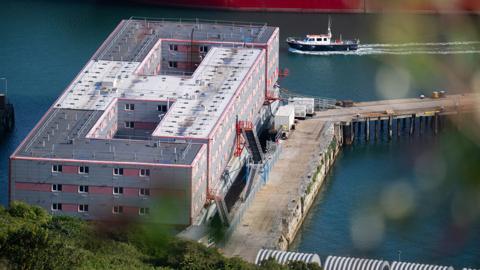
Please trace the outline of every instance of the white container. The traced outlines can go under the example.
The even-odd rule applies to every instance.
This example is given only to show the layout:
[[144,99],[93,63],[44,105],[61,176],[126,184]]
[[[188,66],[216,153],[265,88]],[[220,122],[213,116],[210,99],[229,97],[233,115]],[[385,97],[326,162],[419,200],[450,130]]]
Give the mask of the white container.
[[295,114],[295,118],[298,118],[305,119],[307,115],[307,106],[305,105],[295,105],[294,108]]
[[275,130],[280,130],[289,131],[294,123],[295,114],[295,110],[294,106],[288,105],[286,106],[280,106],[275,114],[274,121],[274,126]]
[[314,114],[315,104],[314,98],[306,98],[298,97],[294,97],[289,99],[289,103],[295,105],[305,105],[306,107],[306,114],[308,115],[312,115]]

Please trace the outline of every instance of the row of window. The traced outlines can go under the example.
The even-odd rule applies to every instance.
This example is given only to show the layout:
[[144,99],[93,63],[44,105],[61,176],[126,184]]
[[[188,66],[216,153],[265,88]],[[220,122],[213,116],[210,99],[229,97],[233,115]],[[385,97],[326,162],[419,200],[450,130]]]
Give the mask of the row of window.
[[[89,210],[89,205],[87,204],[79,204],[77,210],[77,211],[82,213],[90,211]],[[112,213],[115,214],[122,214],[123,212],[123,206],[117,205],[116,205],[112,207]],[[53,203],[51,206],[51,210],[54,211],[62,211],[62,203]],[[150,211],[148,207],[141,207],[143,208],[139,208],[138,213],[140,215],[149,215]]]
[[327,41],[327,38],[325,37],[323,38],[315,38],[317,39],[313,38],[308,38],[307,41]]
[[[198,52],[204,53],[208,52],[209,48],[208,46],[202,45],[200,46],[199,46],[198,50],[200,51]],[[176,44],[169,44],[169,50],[172,51],[178,51],[178,45]]]
[[[58,173],[63,172],[63,167],[62,165],[54,164],[56,165],[52,165],[52,172]],[[81,174],[88,174],[89,172],[89,167],[87,166],[79,166],[78,169],[78,173]],[[144,177],[150,176],[150,169],[140,169],[139,172],[139,176]],[[113,171],[113,175],[119,176],[124,175],[124,169],[122,168],[114,168]]]
[[[124,107],[126,111],[134,111],[135,109],[135,104],[128,103],[130,104],[125,104],[125,107]],[[167,105],[157,105],[157,111],[164,112],[168,111],[167,110]]]
[[[89,186],[85,185],[82,185],[78,186],[78,193],[89,193]],[[150,196],[150,189],[148,188],[140,188],[139,191],[139,195],[142,196]],[[52,186],[51,190],[54,192],[61,192],[63,188],[62,184],[52,184]],[[113,194],[117,195],[125,193],[124,192],[124,188],[122,187],[113,187]]]

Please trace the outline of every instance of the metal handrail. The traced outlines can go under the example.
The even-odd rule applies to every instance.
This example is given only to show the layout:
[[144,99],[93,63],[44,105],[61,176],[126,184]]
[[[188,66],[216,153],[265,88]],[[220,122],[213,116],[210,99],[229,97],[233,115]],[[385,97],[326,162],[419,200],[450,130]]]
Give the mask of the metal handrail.
[[[75,159],[98,160],[110,160],[114,161],[133,160],[137,161],[139,160],[143,160],[162,161],[167,162],[174,164],[185,164],[184,160],[175,159],[175,154],[172,153],[166,154],[162,151],[158,151],[158,153],[154,154],[141,153],[131,152],[107,151],[94,151],[78,149],[75,149],[68,153],[63,155],[61,154],[57,154],[50,149],[33,149],[29,152],[32,157],[57,158],[66,157]],[[107,158],[101,158],[103,157],[109,157]]]
[[155,41],[158,39],[154,38],[158,36],[155,33],[154,35],[150,35],[148,39],[143,45],[142,47],[133,58],[132,62],[137,62],[140,60],[138,59],[143,53],[144,55],[145,51],[149,46],[152,42],[154,39]]
[[133,16],[128,19],[131,20],[143,20],[163,22],[176,22],[180,23],[199,24],[203,23],[214,24],[230,24],[233,26],[255,26],[262,27],[267,26],[267,22],[248,22],[240,21],[218,20],[214,20],[194,18],[163,18],[147,17],[137,16]]
[[128,19],[126,22],[118,32],[113,38],[112,40],[108,42],[108,46],[107,47],[103,49],[102,54],[97,57],[96,58],[100,60],[103,59],[104,55],[110,50],[115,43],[116,41],[123,33],[127,28],[129,25],[131,21],[131,19]]
[[30,147],[34,144],[33,143],[37,141],[38,137],[40,137],[43,133],[43,132],[50,122],[56,115],[59,111],[60,110],[53,110],[53,111],[48,118],[44,121],[42,126],[40,128],[32,138],[29,143],[25,146],[25,151],[29,151]]

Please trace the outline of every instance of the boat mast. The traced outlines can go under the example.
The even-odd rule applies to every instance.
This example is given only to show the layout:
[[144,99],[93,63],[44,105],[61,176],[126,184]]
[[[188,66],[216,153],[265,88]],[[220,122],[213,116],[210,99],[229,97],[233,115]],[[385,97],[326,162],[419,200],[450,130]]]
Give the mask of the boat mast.
[[328,20],[328,37],[330,38],[332,37],[331,28],[331,18],[329,15]]

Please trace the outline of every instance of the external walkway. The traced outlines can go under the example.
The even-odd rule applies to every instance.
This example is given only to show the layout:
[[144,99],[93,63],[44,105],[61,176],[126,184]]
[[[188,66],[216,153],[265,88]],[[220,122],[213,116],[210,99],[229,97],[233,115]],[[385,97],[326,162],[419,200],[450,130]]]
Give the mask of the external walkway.
[[317,119],[307,119],[298,123],[295,130],[287,141],[282,141],[283,145],[283,149],[279,159],[272,170],[269,177],[269,181],[257,194],[248,210],[245,214],[223,250],[226,256],[239,256],[249,261],[253,262],[258,251],[263,247],[271,247],[279,239],[281,232],[279,228],[283,214],[291,200],[296,197],[300,183],[308,169],[311,158],[321,142],[321,137],[323,124],[323,120]]

